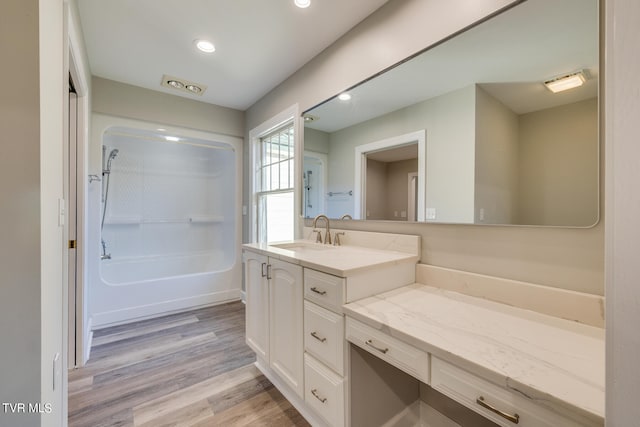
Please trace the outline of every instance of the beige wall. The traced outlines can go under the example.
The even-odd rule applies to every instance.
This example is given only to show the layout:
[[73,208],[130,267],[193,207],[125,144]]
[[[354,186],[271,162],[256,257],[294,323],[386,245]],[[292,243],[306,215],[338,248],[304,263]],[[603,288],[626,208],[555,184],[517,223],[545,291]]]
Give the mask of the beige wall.
[[[0,100],[0,131],[2,135],[4,155],[0,157],[0,192],[5,200],[0,215],[2,222],[2,247],[0,259],[0,282],[2,286],[2,297],[0,301],[0,335],[3,362],[0,368],[0,402],[39,402],[41,397],[41,242],[40,119],[38,15],[38,0],[10,0],[3,3],[3,12],[0,21],[0,54],[4,63],[12,65],[3,69],[3,77],[12,82],[3,91]],[[27,426],[39,425],[39,415],[11,415],[1,412],[0,416],[4,425]]]
[[515,221],[517,213],[518,189],[518,116],[508,108],[487,93],[480,87],[476,86],[475,163],[475,223],[497,224],[528,223]]
[[308,128],[304,130],[304,149],[324,154],[329,153],[329,134],[318,130]]
[[366,176],[366,211],[364,214],[368,219],[377,220],[382,220],[386,219],[387,173],[387,164],[383,162],[367,159]]
[[330,133],[329,168],[329,180],[328,185],[330,191],[343,191],[337,189],[353,189],[355,178],[355,150],[357,146],[395,137],[420,130],[426,130],[426,208],[436,208],[437,222],[466,223],[473,223],[474,189],[475,87],[471,85],[466,87],[355,125]]
[[94,76],[92,84],[92,112],[147,121],[211,132],[226,135],[244,137],[244,112],[201,102],[189,99],[97,77]]
[[597,98],[531,113],[519,115],[519,190],[518,223],[591,226],[597,220],[595,209],[598,205],[597,193],[593,190],[598,187],[598,157],[596,148],[598,144],[598,107]]
[[637,425],[640,418],[640,406],[637,401],[640,388],[640,371],[638,367],[638,355],[640,351],[640,335],[637,330],[640,323],[640,264],[638,260],[638,247],[640,240],[640,198],[638,193],[640,148],[637,137],[640,133],[640,82],[637,78],[640,73],[640,57],[637,53],[638,25],[640,18],[640,1],[606,0],[606,42],[604,127],[606,131],[606,237],[607,248],[606,259],[606,409],[606,427],[623,427]]
[[[504,226],[446,225],[344,221],[339,227],[420,235],[422,239],[422,262],[430,264],[599,294],[603,293],[604,230],[601,224],[589,229],[547,228]],[[485,0],[461,7],[460,3],[441,0],[392,0],[365,20],[259,101],[247,111],[247,131],[291,105],[298,102],[301,112],[431,44],[506,5],[512,1]],[[245,188],[245,202],[249,196]]]
[[[387,163],[387,182],[386,207],[386,212],[385,219],[394,220],[406,221],[408,216],[408,174],[412,172],[418,173],[418,161],[417,158]],[[402,217],[402,211],[406,214]]]

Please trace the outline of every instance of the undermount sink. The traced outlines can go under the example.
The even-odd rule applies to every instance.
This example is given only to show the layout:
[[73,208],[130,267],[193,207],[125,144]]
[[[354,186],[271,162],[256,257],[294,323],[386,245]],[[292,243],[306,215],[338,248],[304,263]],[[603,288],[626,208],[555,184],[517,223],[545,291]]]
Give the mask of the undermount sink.
[[268,245],[270,246],[282,249],[293,251],[315,251],[330,250],[335,248],[332,246],[319,243],[296,241],[291,242],[277,243]]

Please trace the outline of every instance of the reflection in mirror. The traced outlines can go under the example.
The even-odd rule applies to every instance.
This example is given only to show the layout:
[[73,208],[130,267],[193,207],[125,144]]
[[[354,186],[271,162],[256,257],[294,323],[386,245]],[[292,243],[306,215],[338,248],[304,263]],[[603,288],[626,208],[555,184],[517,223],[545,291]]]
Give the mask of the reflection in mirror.
[[[344,101],[336,97],[305,113],[305,155],[304,159],[305,183],[303,216],[310,217],[323,212],[334,219],[349,213],[354,219],[411,220],[445,223],[510,224],[587,227],[598,221],[599,159],[598,122],[598,0],[528,0],[350,90],[351,99]],[[368,149],[384,141],[394,140],[416,132],[424,133],[425,147],[411,165],[408,158],[396,161],[390,156],[402,156],[391,148]],[[544,83],[575,73],[580,86],[561,92],[553,93]]]

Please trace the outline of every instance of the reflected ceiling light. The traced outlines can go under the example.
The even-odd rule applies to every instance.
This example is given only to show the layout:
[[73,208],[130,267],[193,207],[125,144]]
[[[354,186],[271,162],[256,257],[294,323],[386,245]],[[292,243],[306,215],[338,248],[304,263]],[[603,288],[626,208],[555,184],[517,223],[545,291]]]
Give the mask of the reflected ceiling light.
[[586,80],[586,76],[582,70],[577,72],[566,75],[549,80],[544,82],[544,84],[551,92],[556,93],[560,92],[577,87],[582,86]]
[[165,139],[168,141],[176,142],[180,140],[180,138],[173,136],[165,136]]
[[295,5],[300,8],[306,8],[310,6],[311,2],[311,0],[294,0]]
[[351,95],[348,93],[345,92],[338,95],[338,99],[342,101],[347,101],[351,99]]
[[306,114],[302,116],[305,123],[307,123],[315,121],[319,118],[310,114]]
[[205,53],[212,53],[215,51],[215,47],[211,41],[200,39],[199,40],[195,40],[196,47],[201,51]]

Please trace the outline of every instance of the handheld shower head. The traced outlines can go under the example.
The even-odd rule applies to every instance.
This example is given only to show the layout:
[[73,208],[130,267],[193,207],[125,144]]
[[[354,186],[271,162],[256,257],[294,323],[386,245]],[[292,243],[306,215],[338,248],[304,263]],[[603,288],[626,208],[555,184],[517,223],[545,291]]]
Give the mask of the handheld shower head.
[[103,171],[103,175],[108,174],[110,174],[111,170],[111,164],[112,160],[116,158],[119,152],[119,149],[112,149],[110,153],[109,154],[106,166]]

